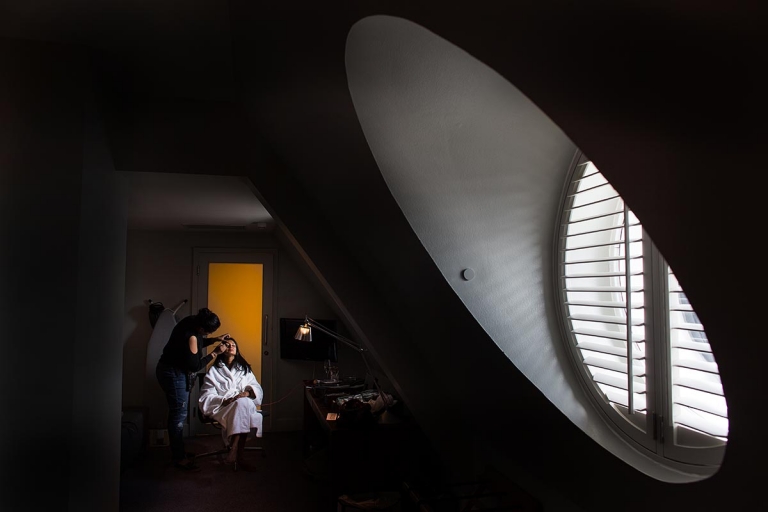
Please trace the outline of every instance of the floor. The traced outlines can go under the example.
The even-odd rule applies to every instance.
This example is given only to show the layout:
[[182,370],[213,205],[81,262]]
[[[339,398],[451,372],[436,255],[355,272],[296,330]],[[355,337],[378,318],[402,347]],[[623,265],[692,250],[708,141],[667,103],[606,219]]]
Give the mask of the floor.
[[[302,453],[302,432],[282,432],[268,434],[257,441],[265,447],[265,457],[258,451],[246,451],[246,458],[257,470],[253,472],[234,471],[228,466],[224,466],[217,455],[197,459],[202,471],[191,473],[177,469],[170,464],[168,447],[147,448],[141,458],[125,470],[121,479],[120,512],[198,512],[220,510],[236,512],[257,511],[280,512],[324,512],[330,508],[327,488],[322,481],[309,475],[304,468]],[[215,435],[191,438],[186,441],[186,449],[194,453],[203,453],[221,448],[221,438]]]

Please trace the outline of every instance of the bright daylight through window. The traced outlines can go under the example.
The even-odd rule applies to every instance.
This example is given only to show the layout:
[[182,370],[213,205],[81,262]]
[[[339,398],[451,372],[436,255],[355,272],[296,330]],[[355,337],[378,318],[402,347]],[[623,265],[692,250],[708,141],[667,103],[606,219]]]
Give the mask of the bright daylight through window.
[[609,420],[627,440],[661,462],[686,472],[712,474],[719,466],[727,442],[728,426],[727,407],[716,363],[703,327],[673,273],[624,201],[591,162],[583,160],[573,171],[566,194],[558,241],[558,292],[562,302],[562,315],[571,353],[587,388]]

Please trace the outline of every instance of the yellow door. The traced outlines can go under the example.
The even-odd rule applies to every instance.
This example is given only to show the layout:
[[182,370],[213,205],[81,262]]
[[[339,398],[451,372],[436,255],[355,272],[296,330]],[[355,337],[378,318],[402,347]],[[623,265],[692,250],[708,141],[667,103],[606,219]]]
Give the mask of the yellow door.
[[228,333],[237,341],[239,351],[250,365],[258,381],[262,383],[262,334],[264,267],[259,263],[208,263],[208,308],[219,316],[221,326],[216,335]]

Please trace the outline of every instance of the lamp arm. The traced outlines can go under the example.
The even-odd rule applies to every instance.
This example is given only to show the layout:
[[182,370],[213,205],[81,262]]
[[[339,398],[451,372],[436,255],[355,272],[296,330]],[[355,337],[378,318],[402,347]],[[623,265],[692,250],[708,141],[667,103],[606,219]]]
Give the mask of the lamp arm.
[[359,352],[363,360],[367,370],[373,380],[375,386],[379,395],[384,401],[384,395],[365,355],[366,349],[346,338],[322,326],[309,317],[305,317],[305,321],[309,326],[318,330],[344,343]]
[[310,327],[318,330],[344,343],[359,352],[363,352],[366,350],[364,348],[352,341],[319,324],[311,318],[305,317],[305,321]]

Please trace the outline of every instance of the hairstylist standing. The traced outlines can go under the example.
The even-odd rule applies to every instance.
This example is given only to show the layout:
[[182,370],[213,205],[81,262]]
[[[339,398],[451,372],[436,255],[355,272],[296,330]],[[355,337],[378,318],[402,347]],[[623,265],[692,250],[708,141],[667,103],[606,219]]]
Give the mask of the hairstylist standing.
[[174,328],[156,368],[156,375],[159,383],[165,393],[169,408],[168,429],[171,453],[174,465],[178,468],[189,471],[196,471],[200,469],[185,452],[183,438],[183,428],[187,415],[190,389],[194,382],[194,375],[228,349],[225,343],[221,343],[208,355],[202,358],[202,349],[216,342],[221,342],[229,338],[228,333],[212,338],[206,337],[220,328],[220,321],[217,315],[206,308],[201,308],[196,315],[191,315],[181,320]]

